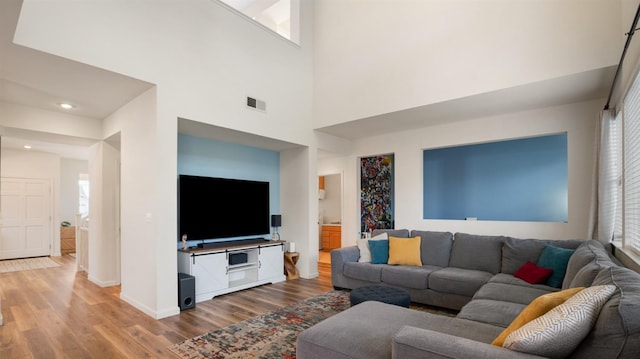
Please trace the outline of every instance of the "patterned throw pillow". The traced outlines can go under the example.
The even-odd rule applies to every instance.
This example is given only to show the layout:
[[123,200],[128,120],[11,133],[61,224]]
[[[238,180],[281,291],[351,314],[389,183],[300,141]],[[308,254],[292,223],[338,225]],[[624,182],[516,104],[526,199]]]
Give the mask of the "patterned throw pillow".
[[614,285],[592,286],[584,289],[550,311],[526,324],[519,329],[513,332],[506,338],[503,347],[512,350],[552,358],[564,358],[573,352],[588,334],[598,317],[600,310],[616,289]]
[[367,238],[361,238],[357,239],[357,246],[360,252],[360,256],[357,262],[364,262],[368,263],[371,262],[371,254],[369,245],[368,240],[384,240],[388,239],[388,233],[382,233],[369,239]]
[[584,287],[577,287],[561,291],[548,293],[540,296],[533,300],[510,324],[491,344],[497,346],[503,346],[505,340],[511,333],[520,328],[529,322],[539,317],[559,305],[563,303],[568,299],[580,291],[584,289]]

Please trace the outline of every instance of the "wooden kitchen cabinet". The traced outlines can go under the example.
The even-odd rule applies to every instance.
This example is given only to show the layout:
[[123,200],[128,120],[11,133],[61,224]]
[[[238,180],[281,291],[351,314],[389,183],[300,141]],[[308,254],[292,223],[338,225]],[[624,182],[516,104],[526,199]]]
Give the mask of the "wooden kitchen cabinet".
[[61,254],[63,255],[76,252],[76,241],[75,226],[68,227],[60,227],[60,232]]
[[330,250],[338,248],[341,248],[341,225],[322,225],[322,250]]

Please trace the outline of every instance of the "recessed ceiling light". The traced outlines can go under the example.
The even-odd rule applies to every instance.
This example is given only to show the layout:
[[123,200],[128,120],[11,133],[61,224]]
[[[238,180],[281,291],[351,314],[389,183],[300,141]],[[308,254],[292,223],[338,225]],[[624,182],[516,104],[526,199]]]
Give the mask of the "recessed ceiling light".
[[70,109],[74,108],[74,106],[68,103],[61,103],[58,105],[64,109]]
[[26,149],[30,149],[33,147],[29,145],[27,145],[22,146]]

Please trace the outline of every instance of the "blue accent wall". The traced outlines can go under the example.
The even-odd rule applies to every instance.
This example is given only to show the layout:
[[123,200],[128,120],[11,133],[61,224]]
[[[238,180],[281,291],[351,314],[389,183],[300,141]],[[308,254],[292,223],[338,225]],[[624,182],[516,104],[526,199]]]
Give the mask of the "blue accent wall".
[[568,188],[567,133],[555,135],[427,150],[423,152],[424,165],[423,170],[423,219],[452,219],[461,220],[471,216],[481,220],[565,222],[568,220]]
[[270,214],[280,214],[280,152],[226,142],[183,135],[178,135],[178,175],[183,174],[201,176],[260,181],[269,182],[270,200]]

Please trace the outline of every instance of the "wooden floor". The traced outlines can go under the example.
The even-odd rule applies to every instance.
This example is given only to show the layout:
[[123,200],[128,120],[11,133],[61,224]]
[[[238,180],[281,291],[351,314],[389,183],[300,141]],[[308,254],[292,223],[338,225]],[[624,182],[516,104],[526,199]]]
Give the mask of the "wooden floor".
[[320,279],[299,279],[257,287],[221,296],[197,304],[195,309],[183,311],[178,315],[160,320],[155,320],[119,299],[120,286],[102,288],[87,280],[86,273],[75,273],[75,257],[52,257],[61,267],[0,274],[0,286],[1,308],[4,319],[4,326],[0,326],[0,358],[178,358],[166,349],[170,345],[215,329],[223,327],[327,291],[332,289],[330,275],[325,266],[320,269]]

